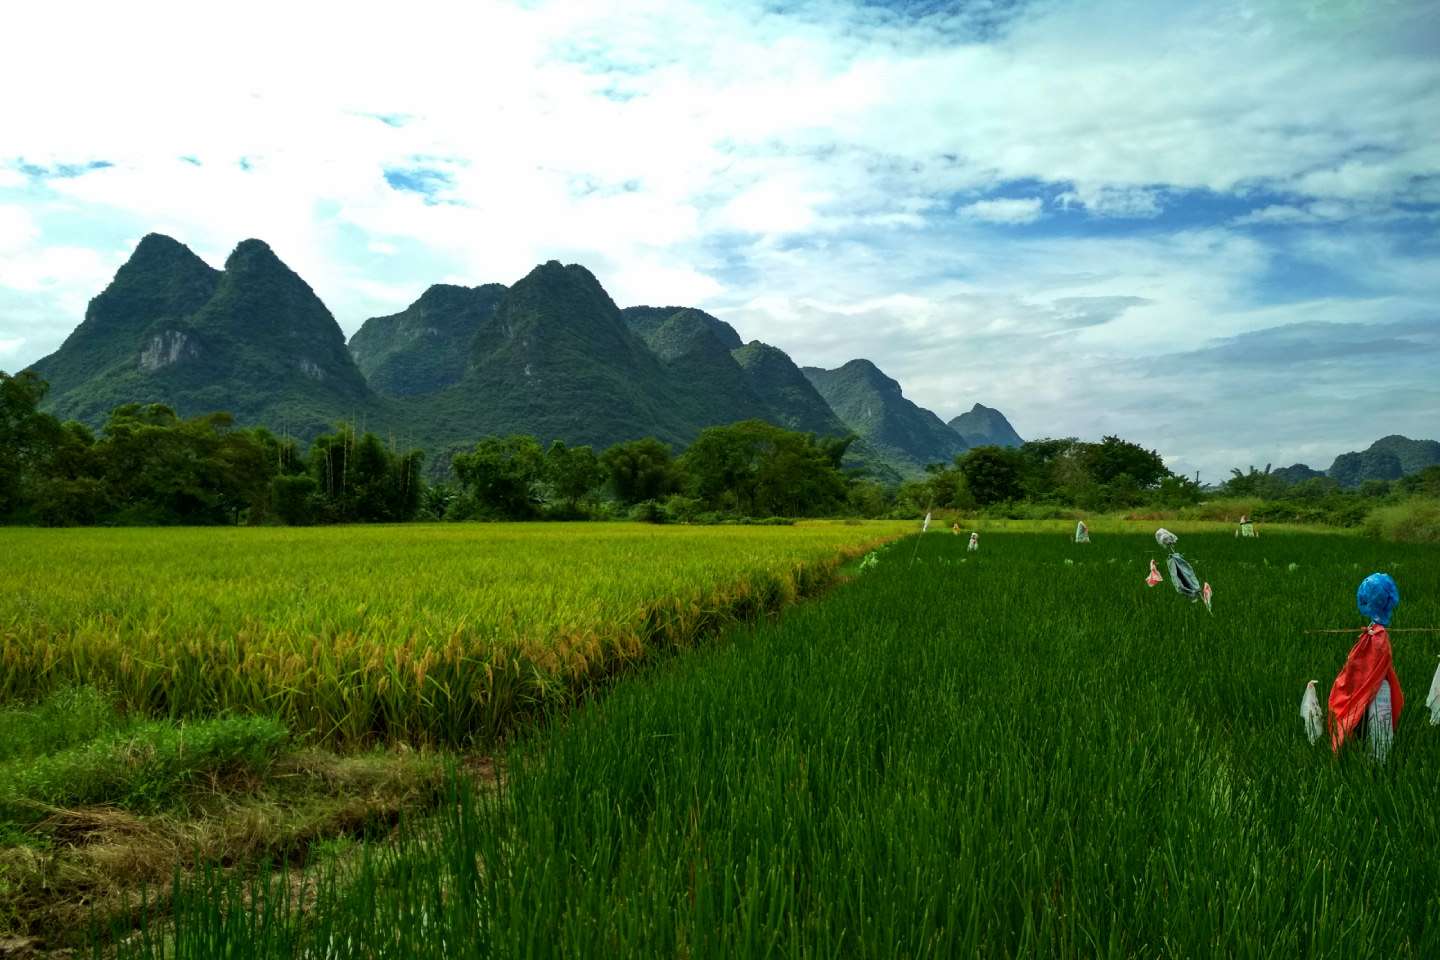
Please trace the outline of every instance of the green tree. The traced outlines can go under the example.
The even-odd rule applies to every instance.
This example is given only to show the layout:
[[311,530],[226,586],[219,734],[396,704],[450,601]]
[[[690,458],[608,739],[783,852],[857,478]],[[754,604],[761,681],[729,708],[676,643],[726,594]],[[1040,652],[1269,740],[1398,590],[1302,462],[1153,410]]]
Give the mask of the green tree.
[[99,523],[114,510],[108,486],[104,481],[95,448],[95,437],[88,427],[74,421],[66,421],[54,437],[37,486],[34,505],[36,515],[41,522],[51,526],[79,526]]
[[1268,463],[1262,472],[1251,465],[1245,473],[1234,467],[1231,471],[1232,477],[1222,485],[1223,492],[1230,496],[1269,499],[1278,499],[1286,494],[1288,485],[1281,479],[1272,475],[1272,466]]
[[491,437],[480,440],[470,453],[456,455],[452,462],[457,481],[465,490],[470,502],[470,514],[501,519],[525,519],[535,514],[534,485],[544,477],[545,454],[535,438],[524,435],[513,435],[505,438]]
[[1020,499],[1023,494],[1021,482],[1023,464],[1022,455],[1017,449],[994,446],[983,446],[970,449],[958,459],[957,467],[964,477],[967,488],[977,505],[984,506]]
[[601,456],[600,460],[616,498],[626,505],[660,499],[680,490],[683,484],[683,477],[668,445],[654,438],[646,438],[617,444],[607,449]]
[[1112,436],[1105,436],[1099,444],[1086,444],[1083,456],[1089,474],[1099,484],[1108,485],[1123,475],[1127,475],[1137,488],[1147,490],[1155,488],[1169,472],[1159,454],[1152,450],[1148,451],[1137,444]]
[[46,382],[29,370],[12,376],[0,370],[0,452],[0,519],[20,517],[33,508],[43,474],[44,465],[61,432],[60,424],[52,416],[39,412],[38,407],[48,389]]
[[101,471],[120,522],[209,524],[238,522],[246,510],[262,510],[268,499],[272,468],[263,445],[251,432],[234,430],[231,416],[218,412],[181,421],[172,409],[160,404],[126,404],[113,410],[94,449]]
[[388,450],[377,436],[368,432],[358,437],[351,425],[343,424],[334,434],[319,436],[311,446],[310,472],[319,493],[321,516],[331,522],[403,522],[413,519],[419,511],[423,485],[420,472],[424,455],[418,451],[404,453]]
[[273,515],[287,525],[300,526],[314,523],[321,509],[318,484],[310,474],[279,474],[272,479],[270,487],[270,502]]
[[459,496],[455,487],[449,483],[441,482],[425,484],[420,494],[418,518],[431,521],[445,519]]
[[714,510],[731,510],[746,515],[812,516],[831,514],[843,509],[849,488],[838,464],[849,444],[822,444],[814,435],[797,433],[756,419],[704,429],[680,460],[690,480],[692,494]]
[[1034,501],[1059,500],[1072,500],[1086,488],[1094,485],[1094,481],[1082,460],[1084,445],[1074,438],[1030,440],[1019,447],[1021,480],[1025,498]]
[[882,516],[890,509],[891,497],[886,487],[872,481],[862,480],[851,483],[847,496],[847,512],[854,515],[873,518]]
[[1398,491],[1407,494],[1440,498],[1440,465],[1425,467],[1416,473],[1403,477],[1395,483]]
[[546,454],[545,467],[545,478],[557,496],[573,511],[582,500],[589,499],[606,478],[606,471],[590,446],[568,447],[563,441],[555,440]]
[[1201,500],[1201,487],[1197,482],[1189,478],[1176,475],[1172,475],[1163,479],[1159,486],[1156,497],[1160,504],[1169,507],[1176,507],[1195,504]]

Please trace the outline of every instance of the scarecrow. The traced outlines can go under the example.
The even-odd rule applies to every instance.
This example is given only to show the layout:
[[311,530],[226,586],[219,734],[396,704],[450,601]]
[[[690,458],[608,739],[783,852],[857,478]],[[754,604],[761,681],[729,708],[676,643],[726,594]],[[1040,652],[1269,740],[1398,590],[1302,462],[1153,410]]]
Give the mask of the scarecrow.
[[[1207,611],[1212,611],[1213,591],[1209,584],[1201,581],[1191,565],[1175,548],[1179,537],[1164,528],[1156,530],[1155,540],[1168,551],[1167,568],[1170,580],[1177,593],[1193,601],[1203,601]],[[1153,558],[1150,564],[1150,572],[1145,581],[1148,586],[1154,586],[1161,582],[1161,578]]]
[[1404,697],[1394,669],[1388,626],[1400,598],[1397,585],[1387,573],[1373,573],[1362,581],[1357,591],[1357,608],[1370,622],[1360,633],[1331,689],[1328,702],[1332,750],[1338,752],[1345,740],[1352,737],[1363,742],[1371,756],[1379,762],[1384,762],[1392,745],[1394,728],[1404,704]]

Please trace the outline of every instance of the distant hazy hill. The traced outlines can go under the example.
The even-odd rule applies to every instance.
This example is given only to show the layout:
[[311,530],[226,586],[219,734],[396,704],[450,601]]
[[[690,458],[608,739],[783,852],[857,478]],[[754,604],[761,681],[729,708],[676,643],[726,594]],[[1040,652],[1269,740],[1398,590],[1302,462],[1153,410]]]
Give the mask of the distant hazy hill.
[[1398,435],[1391,435],[1378,440],[1365,450],[1345,453],[1336,457],[1328,471],[1318,471],[1303,463],[1275,470],[1270,473],[1290,485],[1310,479],[1329,476],[1343,488],[1354,489],[1369,480],[1395,480],[1440,463],[1440,442],[1432,440],[1414,440]]
[[1322,471],[1315,470],[1304,464],[1297,463],[1288,467],[1277,468],[1271,472],[1271,476],[1278,478],[1285,483],[1291,485],[1313,479],[1323,478],[1327,475]]
[[482,323],[490,319],[507,288],[500,283],[471,288],[442,284],[432,286],[402,313],[368,319],[349,341],[350,352],[371,386],[379,392],[393,396],[414,396],[432,393],[460,381],[466,368],[471,344]]
[[867,360],[855,359],[835,370],[806,367],[803,372],[824,399],[846,425],[889,462],[906,474],[919,474],[930,463],[949,463],[955,455],[969,448],[965,440],[930,411],[918,406],[903,396],[900,385]]
[[84,321],[56,352],[34,366],[53,386],[46,406],[58,415],[98,424],[114,406],[127,402],[165,402],[185,415],[225,409],[245,423],[262,423],[310,436],[342,418],[379,407],[376,399],[350,356],[341,329],[311,288],[259,240],[245,240],[234,249],[221,273],[210,268],[183,245],[165,236],[146,236],[106,290],[92,300]]
[[998,410],[976,403],[971,410],[952,419],[948,426],[963,437],[969,447],[987,446],[1020,447],[1024,442],[1003,414]]
[[1440,463],[1440,442],[1429,440],[1414,440],[1398,435],[1390,435],[1377,441],[1364,451],[1346,453],[1336,457],[1327,474],[1344,488],[1357,487],[1368,479],[1393,480]]
[[[450,453],[486,435],[519,433],[599,446],[650,435],[682,448],[704,427],[752,418],[826,436],[858,435],[847,462],[882,480],[895,481],[967,448],[964,440],[933,415],[902,397],[899,385],[862,359],[834,371],[802,370],[785,352],[756,340],[746,345],[729,324],[701,310],[680,306],[619,308],[584,266],[547,262],[510,287],[434,285],[404,312],[367,320],[346,345],[338,324],[308,285],[259,240],[245,240],[216,271],[175,240],[154,234],[144,238],[60,349],[34,366],[52,384],[46,408],[97,426],[121,402],[165,402],[186,415],[225,409],[243,424],[261,424],[306,440],[348,419],[430,452],[432,468],[444,469]],[[967,417],[984,413],[983,436],[999,436],[1010,427],[999,413],[978,405]]]

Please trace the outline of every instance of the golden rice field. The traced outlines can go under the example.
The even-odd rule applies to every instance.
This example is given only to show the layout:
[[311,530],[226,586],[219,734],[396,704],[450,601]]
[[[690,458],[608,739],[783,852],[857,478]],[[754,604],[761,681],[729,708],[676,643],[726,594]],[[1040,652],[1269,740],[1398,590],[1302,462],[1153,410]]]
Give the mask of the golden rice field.
[[0,567],[0,701],[27,699],[72,682],[107,686],[128,706],[158,715],[205,716],[222,711],[263,712],[321,740],[340,743],[395,738],[452,743],[493,740],[525,713],[567,700],[593,682],[659,648],[686,644],[726,623],[767,612],[830,581],[840,561],[914,528],[911,523],[816,523],[782,527],[673,527],[633,524],[411,525],[337,528],[6,530]]

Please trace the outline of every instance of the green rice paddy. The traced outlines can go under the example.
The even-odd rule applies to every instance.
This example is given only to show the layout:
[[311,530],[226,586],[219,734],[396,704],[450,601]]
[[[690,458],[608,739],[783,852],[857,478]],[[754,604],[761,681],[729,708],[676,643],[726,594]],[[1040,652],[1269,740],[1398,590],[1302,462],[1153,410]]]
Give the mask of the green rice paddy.
[[254,879],[218,871],[180,884],[167,908],[118,941],[122,957],[1336,957],[1440,955],[1440,862],[1431,851],[1440,832],[1440,728],[1430,726],[1423,702],[1440,652],[1440,633],[1395,633],[1396,666],[1408,700],[1387,765],[1306,742],[1297,708],[1307,679],[1327,689],[1353,640],[1348,634],[1306,634],[1308,628],[1360,627],[1353,589],[1373,569],[1391,572],[1403,592],[1394,627],[1440,626],[1440,555],[1433,549],[1330,536],[1182,534],[1180,548],[1215,590],[1214,614],[1143,578],[1159,549],[1148,535],[1097,532],[1087,547],[1054,533],[984,532],[978,555],[946,531],[890,545],[850,583],[769,623],[733,629],[720,642],[648,665],[502,753],[498,785],[455,776],[450,802],[339,864]]

